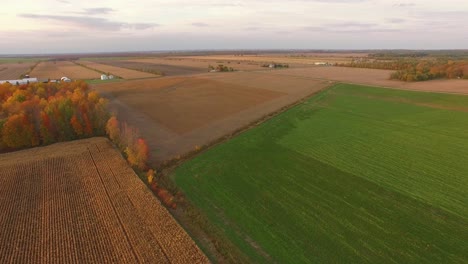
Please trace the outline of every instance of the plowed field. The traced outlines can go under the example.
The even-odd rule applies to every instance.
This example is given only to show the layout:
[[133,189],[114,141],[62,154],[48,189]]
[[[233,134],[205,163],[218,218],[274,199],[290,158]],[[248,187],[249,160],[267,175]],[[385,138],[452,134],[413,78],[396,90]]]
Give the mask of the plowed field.
[[202,71],[207,72],[209,66],[216,66],[222,64],[235,69],[239,71],[253,71],[265,69],[266,68],[261,67],[261,63],[255,62],[223,60],[201,59],[197,57],[176,57],[172,58],[168,57],[169,58],[157,58],[137,59],[127,60],[129,61],[143,63],[149,63],[157,65],[165,65],[181,67],[188,67],[201,69]]
[[208,67],[203,68],[180,65],[170,65],[158,63],[144,62],[117,60],[103,60],[98,62],[100,63],[117,67],[130,69],[145,72],[156,74],[163,74],[164,76],[168,76],[189,75],[194,74],[203,73],[208,71]]
[[5,80],[18,79],[23,74],[25,74],[31,69],[29,68],[35,64],[30,62],[25,62],[23,63],[10,63],[0,64],[0,80]]
[[94,87],[109,98],[113,107],[119,118],[138,128],[150,145],[150,149],[155,151],[152,156],[155,162],[159,162],[182,155],[193,150],[198,146],[204,145],[231,133],[265,116],[320,90],[329,85],[329,81],[315,80],[299,77],[288,77],[271,75],[266,72],[236,72],[230,73],[203,74],[189,77],[170,77],[101,84]]
[[104,64],[97,63],[92,61],[79,61],[79,63],[85,65],[85,66],[107,74],[111,74],[124,79],[131,79],[146,78],[157,77],[159,76],[151,73],[150,73],[133,70],[128,69]]
[[[246,55],[242,56],[232,55],[219,55],[197,56],[176,57],[174,58],[193,59],[209,60],[220,61],[242,61],[246,62],[267,63],[275,62],[276,63],[299,64],[313,64],[316,62],[341,63],[351,62],[352,60],[351,54],[349,57],[341,56],[329,56],[326,54],[319,55],[301,56],[296,55],[276,54],[264,54],[262,55]],[[367,55],[363,54],[363,58]]]
[[111,145],[107,139],[101,138],[92,139],[56,144],[49,146],[0,155],[0,263],[205,263],[210,262],[186,233],[127,165],[119,153]]
[[67,77],[73,79],[96,79],[100,78],[101,73],[86,68],[69,61],[48,61],[46,62],[42,62],[34,68],[34,69],[30,74],[31,77],[34,77],[48,79],[59,79],[63,77]]

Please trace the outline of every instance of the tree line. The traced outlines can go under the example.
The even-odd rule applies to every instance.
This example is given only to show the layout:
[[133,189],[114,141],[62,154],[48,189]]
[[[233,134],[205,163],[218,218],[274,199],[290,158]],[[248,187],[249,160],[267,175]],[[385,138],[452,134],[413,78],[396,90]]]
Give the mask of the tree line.
[[79,81],[71,83],[34,83],[17,86],[6,83],[0,85],[0,150],[11,150],[42,145],[105,134],[105,126],[109,115],[106,107],[108,102],[99,96],[96,91],[91,91],[85,82]]

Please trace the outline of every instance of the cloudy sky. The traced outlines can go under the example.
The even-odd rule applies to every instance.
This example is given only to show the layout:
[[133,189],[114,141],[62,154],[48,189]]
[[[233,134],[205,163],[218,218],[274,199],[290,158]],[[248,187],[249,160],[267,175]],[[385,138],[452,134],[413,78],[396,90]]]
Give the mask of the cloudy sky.
[[0,54],[90,52],[219,49],[401,49],[468,49],[468,0],[257,0],[140,0],[136,1],[104,0],[4,0],[0,9]]

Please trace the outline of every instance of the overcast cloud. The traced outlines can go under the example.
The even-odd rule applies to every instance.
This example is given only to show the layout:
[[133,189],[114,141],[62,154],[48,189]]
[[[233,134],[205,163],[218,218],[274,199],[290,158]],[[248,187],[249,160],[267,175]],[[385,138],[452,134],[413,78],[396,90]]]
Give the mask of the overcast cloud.
[[213,49],[415,49],[468,49],[468,0],[448,0],[444,1],[426,0],[272,0],[215,0],[141,0],[137,1],[103,0],[83,0],[79,1],[63,0],[17,0],[3,3],[0,19],[0,54],[135,51]]

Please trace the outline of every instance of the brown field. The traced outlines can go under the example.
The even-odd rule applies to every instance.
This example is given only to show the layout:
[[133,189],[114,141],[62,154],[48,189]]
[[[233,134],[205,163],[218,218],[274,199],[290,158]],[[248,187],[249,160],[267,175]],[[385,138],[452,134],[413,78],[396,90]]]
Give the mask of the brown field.
[[302,77],[314,79],[320,79],[359,84],[363,84],[391,88],[395,88],[422,91],[468,94],[468,80],[437,80],[421,82],[405,82],[389,79],[390,75],[393,71],[389,70],[366,69],[341,67],[309,67],[311,68],[293,69],[287,69],[279,71],[271,71],[275,75],[297,77]]
[[19,79],[22,74],[26,74],[35,63],[29,62],[25,62],[21,63],[8,63],[0,64],[0,80],[4,80]]
[[[235,62],[239,61],[244,62],[250,62],[263,64],[264,63],[285,63],[293,65],[311,65],[317,62],[340,63],[344,63],[351,62],[352,57],[346,57],[334,55],[321,54],[321,56],[300,56],[297,54],[263,54],[259,55],[217,55],[199,56],[195,56],[175,57],[173,58],[188,59],[192,59],[218,61],[228,61]],[[365,53],[364,56],[368,56]]]
[[216,66],[219,64],[225,65],[239,71],[253,71],[262,70],[266,69],[260,66],[263,63],[256,62],[238,61],[222,60],[200,59],[197,57],[176,57],[174,58],[168,57],[164,58],[155,58],[137,59],[127,60],[129,61],[143,63],[150,63],[158,65],[164,65],[184,67],[198,68],[204,72],[208,71],[208,65]]
[[43,79],[59,79],[62,77],[67,77],[73,79],[96,79],[100,78],[100,73],[86,68],[69,61],[48,61],[46,62],[42,62],[34,68],[34,69],[30,74],[31,77],[35,77]]
[[99,63],[117,67],[125,68],[140,71],[147,72],[155,74],[157,73],[161,73],[165,76],[172,76],[189,75],[194,74],[203,73],[208,71],[208,67],[204,68],[197,67],[193,67],[182,65],[176,65],[160,64],[145,62],[130,61],[120,60],[100,60]]
[[233,132],[265,116],[320,90],[329,85],[328,81],[316,80],[300,77],[287,77],[268,74],[268,72],[237,72],[231,73],[204,74],[187,77],[170,77],[95,85],[96,89],[111,99],[111,105],[119,118],[138,128],[153,150],[153,161],[159,163],[194,150],[196,146],[201,146]]
[[158,77],[158,75],[153,74],[129,69],[102,64],[91,61],[84,61],[80,60],[79,63],[85,66],[98,71],[114,75],[115,76],[125,79],[132,79],[147,78]]
[[0,155],[0,245],[0,263],[208,263],[208,260],[192,240],[129,167],[120,155],[104,137],[58,144]]

